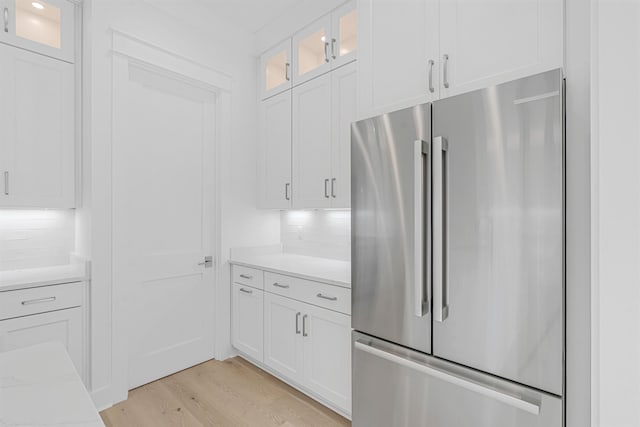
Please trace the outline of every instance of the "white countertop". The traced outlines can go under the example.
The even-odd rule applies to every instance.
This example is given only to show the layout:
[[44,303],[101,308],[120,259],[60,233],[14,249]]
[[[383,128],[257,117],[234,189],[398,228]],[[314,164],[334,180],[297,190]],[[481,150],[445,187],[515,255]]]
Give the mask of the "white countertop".
[[47,343],[0,354],[0,426],[19,426],[23,427],[48,426],[105,427],[71,360],[64,347],[59,343]]
[[88,271],[87,263],[76,263],[67,265],[19,270],[5,271],[0,271],[0,292],[31,287],[44,286],[62,283],[66,283],[88,279]]
[[230,263],[252,267],[272,272],[295,276],[305,279],[329,283],[338,286],[351,288],[351,263],[347,261],[343,261],[281,252],[267,253],[253,252],[249,250],[232,250]]

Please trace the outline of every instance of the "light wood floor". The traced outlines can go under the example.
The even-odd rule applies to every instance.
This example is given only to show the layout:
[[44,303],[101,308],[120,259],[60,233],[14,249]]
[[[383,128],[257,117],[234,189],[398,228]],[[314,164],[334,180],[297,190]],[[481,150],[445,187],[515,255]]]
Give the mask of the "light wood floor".
[[351,426],[350,422],[267,373],[240,358],[236,357],[225,361],[209,361],[130,391],[128,399],[100,413],[107,427],[147,427],[183,426],[187,427],[212,426],[252,426],[259,427],[280,426],[284,427],[303,426]]

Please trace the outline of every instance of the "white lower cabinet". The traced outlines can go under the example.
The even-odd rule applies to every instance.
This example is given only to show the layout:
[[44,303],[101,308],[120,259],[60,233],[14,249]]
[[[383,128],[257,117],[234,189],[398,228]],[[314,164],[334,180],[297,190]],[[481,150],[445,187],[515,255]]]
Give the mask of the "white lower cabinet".
[[233,346],[244,353],[257,361],[262,362],[263,358],[263,291],[247,286],[234,283],[232,297],[232,311],[233,315],[232,326],[232,338]]
[[80,307],[26,316],[0,321],[0,352],[8,351],[29,346],[57,340],[65,346],[80,376],[84,378],[84,369],[82,343],[82,311]]
[[265,292],[264,328],[265,350],[264,362],[266,366],[292,380],[299,383],[303,381],[303,370],[302,357],[303,353],[301,337],[302,333],[302,303],[294,300]]
[[302,304],[304,312],[303,347],[304,383],[307,388],[338,407],[351,411],[351,325],[350,316],[306,304]]
[[[264,291],[237,283],[232,284],[233,301],[232,326],[234,347],[246,356],[264,366],[274,373],[311,396],[346,415],[351,415],[351,317],[346,313],[349,307],[341,302],[350,299],[350,289],[279,274],[264,272]],[[334,304],[333,309],[325,308],[328,303]]]

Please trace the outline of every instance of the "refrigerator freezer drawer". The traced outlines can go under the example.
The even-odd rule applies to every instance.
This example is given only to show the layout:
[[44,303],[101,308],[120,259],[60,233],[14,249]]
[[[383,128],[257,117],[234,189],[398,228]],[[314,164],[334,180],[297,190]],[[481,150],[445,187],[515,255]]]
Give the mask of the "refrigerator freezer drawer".
[[562,427],[563,414],[561,398],[503,380],[374,338],[354,331],[353,338],[353,427],[395,426],[420,427]]

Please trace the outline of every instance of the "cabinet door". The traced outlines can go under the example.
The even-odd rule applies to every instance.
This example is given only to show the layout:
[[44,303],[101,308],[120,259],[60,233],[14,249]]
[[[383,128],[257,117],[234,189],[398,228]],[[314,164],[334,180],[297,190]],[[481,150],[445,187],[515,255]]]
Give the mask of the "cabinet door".
[[75,5],[67,0],[3,0],[2,5],[2,17],[3,27],[0,33],[0,41],[29,50],[70,62],[74,62],[75,44]]
[[347,413],[351,413],[351,324],[349,316],[329,310],[305,304],[303,320],[304,374],[304,385],[318,395],[342,409]]
[[331,175],[331,129],[332,125],[331,102],[331,74],[327,74],[293,88],[293,177],[294,187],[293,207],[298,208],[317,208],[330,207],[331,203],[330,193]]
[[260,59],[260,79],[261,99],[265,99],[281,92],[287,89],[291,88],[291,39],[287,39],[263,54]]
[[0,72],[2,92],[5,96],[1,99],[3,115],[0,119],[0,125],[3,135],[0,152],[5,168],[3,172],[5,197],[0,200],[0,206],[17,207],[73,208],[75,204],[75,153],[74,65],[9,46],[0,44],[0,62],[2,66]]
[[[478,2],[462,0],[441,0],[440,10],[441,46],[441,98],[482,88],[562,66],[563,62],[563,0],[489,0]],[[444,61],[444,55],[448,55],[448,61]]]
[[291,90],[282,93],[261,102],[260,109],[259,172],[258,176],[259,198],[259,207],[266,208],[281,209],[290,208],[292,198],[291,175]]
[[331,206],[335,208],[350,208],[351,178],[350,172],[351,168],[350,162],[351,146],[351,123],[356,120],[357,74],[356,64],[349,64],[332,72],[332,159]]
[[63,344],[66,348],[80,376],[84,378],[82,323],[82,309],[78,307],[70,309],[56,311],[0,321],[0,352],[16,349],[52,341],[57,341]]
[[303,366],[302,361],[302,343],[301,339],[302,323],[302,303],[283,297],[268,293],[264,293],[264,364],[291,380],[301,383],[302,377]]
[[232,336],[233,344],[235,348],[256,360],[262,363],[263,357],[263,291],[246,286],[234,284],[232,298]]
[[[358,25],[357,29],[358,43],[358,116],[362,118],[407,107],[437,99],[438,95],[438,5],[437,0],[358,0]],[[432,71],[432,91],[429,83]],[[432,67],[430,61],[434,61]]]
[[331,45],[330,50],[331,54],[332,68],[337,68],[356,59],[357,49],[357,17],[356,1],[352,0],[335,10],[332,14],[332,28]]
[[331,15],[327,15],[307,27],[293,36],[293,56],[294,60],[293,71],[293,82],[294,86],[302,83],[320,75],[330,70],[331,66]]

